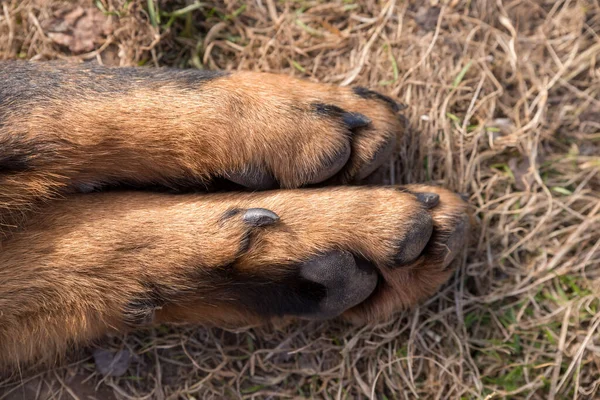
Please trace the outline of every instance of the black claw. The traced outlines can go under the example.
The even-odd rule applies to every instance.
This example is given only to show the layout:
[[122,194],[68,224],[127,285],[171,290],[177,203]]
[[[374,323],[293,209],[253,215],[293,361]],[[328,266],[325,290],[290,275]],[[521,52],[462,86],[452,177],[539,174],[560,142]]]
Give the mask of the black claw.
[[250,208],[244,213],[243,220],[247,225],[258,227],[272,225],[278,222],[280,218],[276,213],[267,209],[261,208]]
[[404,104],[400,103],[387,96],[381,94],[375,91],[362,87],[354,87],[353,92],[359,96],[366,99],[377,99],[382,101],[386,103],[391,107],[394,112],[398,112],[403,110],[408,107]]
[[318,103],[314,103],[313,106],[316,113],[324,116],[341,117],[343,121],[347,126],[351,130],[359,127],[363,127],[371,123],[371,120],[366,116],[360,113],[352,112],[347,112],[343,109],[337,106],[329,104]]
[[371,123],[371,120],[366,116],[360,113],[350,112],[345,112],[342,116],[343,122],[347,125],[349,129],[353,129],[366,126]]
[[468,202],[470,197],[468,193],[459,193],[459,195],[463,201]]
[[434,193],[430,193],[426,192],[428,193],[417,193],[416,196],[419,201],[426,206],[426,208],[430,209],[438,205],[439,203],[440,196]]
[[400,102],[395,102],[396,108],[396,112],[399,112],[404,110],[408,108],[408,105],[405,104]]

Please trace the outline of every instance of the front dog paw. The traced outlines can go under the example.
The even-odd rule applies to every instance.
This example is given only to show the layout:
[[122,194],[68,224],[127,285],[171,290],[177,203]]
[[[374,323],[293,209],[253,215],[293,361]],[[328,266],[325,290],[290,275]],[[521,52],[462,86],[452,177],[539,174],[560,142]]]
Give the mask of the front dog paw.
[[404,107],[388,97],[364,88],[344,88],[332,85],[314,83],[285,76],[261,73],[236,73],[213,80],[203,86],[203,93],[213,94],[218,101],[208,105],[212,115],[221,116],[210,121],[211,129],[222,134],[229,146],[229,151],[224,155],[222,167],[216,174],[249,188],[264,189],[279,187],[292,188],[325,182],[342,184],[361,180],[370,174],[390,156],[395,147],[397,137],[403,133],[404,125],[398,113]]
[[436,187],[410,185],[400,188],[341,187],[337,188],[281,191],[235,195],[236,207],[247,208],[261,207],[271,210],[280,217],[278,223],[252,233],[245,252],[227,266],[210,270],[202,280],[213,289],[202,298],[187,297],[185,307],[175,304],[167,310],[165,315],[176,316],[178,320],[237,324],[276,317],[292,316],[316,319],[332,318],[340,315],[353,320],[371,320],[389,315],[397,310],[412,306],[435,293],[451,274],[451,265],[465,245],[468,228],[467,205],[458,195]]
[[358,322],[373,321],[388,316],[397,311],[409,308],[421,301],[435,294],[438,289],[448,280],[454,271],[453,265],[468,243],[469,238],[470,220],[467,203],[458,195],[441,188],[423,185],[406,185],[404,189],[418,197],[436,195],[438,199],[435,205],[430,209],[433,225],[432,233],[419,255],[409,262],[396,263],[392,268],[379,268],[381,278],[377,288],[367,300],[344,313],[345,318]]

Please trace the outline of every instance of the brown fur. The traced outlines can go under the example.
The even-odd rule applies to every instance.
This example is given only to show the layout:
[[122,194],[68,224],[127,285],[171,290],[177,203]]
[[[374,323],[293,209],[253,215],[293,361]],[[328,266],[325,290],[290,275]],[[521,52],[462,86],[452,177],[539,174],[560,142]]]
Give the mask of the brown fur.
[[[0,105],[0,144],[11,157],[4,167],[10,173],[0,176],[0,226],[18,225],[13,219],[33,204],[82,187],[119,183],[159,184],[175,184],[181,181],[207,182],[213,177],[246,170],[250,166],[263,166],[286,188],[302,186],[317,172],[324,160],[333,155],[346,139],[347,132],[338,120],[314,113],[314,104],[331,104],[352,112],[362,112],[372,120],[372,125],[356,134],[352,158],[338,180],[347,183],[387,139],[402,131],[394,114],[384,102],[358,96],[351,89],[313,83],[276,75],[247,72],[182,80],[175,75],[168,81],[162,76],[146,76],[139,73],[120,74],[110,69],[89,70],[84,67],[60,64],[33,64],[0,62],[0,81],[15,85],[47,85],[44,90],[15,88]],[[28,67],[23,79],[15,83],[14,74]]]
[[[219,276],[223,269],[232,268],[264,277],[265,281],[274,280],[296,261],[329,249],[345,249],[361,255],[377,265],[386,282],[366,304],[348,312],[350,318],[371,319],[385,315],[398,308],[412,305],[435,291],[449,276],[437,254],[425,255],[412,265],[393,270],[386,266],[396,250],[394,241],[411,230],[412,221],[426,211],[411,194],[388,188],[336,188],[324,189],[226,194],[184,195],[179,196],[131,192],[72,196],[45,209],[20,232],[4,242],[0,258],[0,306],[3,322],[0,326],[0,364],[38,359],[45,354],[61,354],[70,344],[87,342],[109,331],[127,329],[128,307],[134,302],[161,296],[154,322],[196,322],[223,325],[237,325],[259,321],[262,317],[238,301],[235,282],[228,282]],[[236,216],[222,220],[228,210],[261,207],[273,210],[282,218],[280,224],[253,230],[247,252],[242,252],[240,247],[249,228]],[[437,191],[443,196],[439,210],[433,211],[437,232],[451,231],[465,212],[464,203],[453,194],[430,186],[417,190]]]
[[[466,204],[452,192],[432,187],[381,188],[351,187],[272,191],[266,192],[174,195],[134,191],[77,194],[89,186],[124,184],[160,184],[168,186],[184,181],[188,187],[259,164],[273,174],[284,188],[304,185],[349,134],[336,118],[314,112],[314,104],[329,104],[368,116],[372,123],[352,134],[352,154],[347,164],[331,182],[349,182],[401,128],[393,107],[372,94],[273,75],[249,73],[208,76],[143,72],[116,72],[68,66],[26,66],[26,79],[39,75],[39,86],[29,87],[18,79],[20,66],[0,64],[0,75],[10,82],[0,95],[0,231],[4,235],[0,242],[0,368],[12,368],[21,363],[52,362],[72,346],[85,344],[111,331],[123,331],[147,324],[174,322],[234,325],[261,322],[282,313],[262,310],[263,296],[276,302],[290,294],[285,288],[295,285],[297,263],[329,250],[346,250],[374,266],[382,279],[369,299],[344,313],[345,318],[362,321],[380,318],[433,294],[452,272],[448,266],[464,243],[466,228]],[[434,219],[434,233],[420,256],[407,265],[392,265],[403,239],[410,238],[419,221]],[[258,207],[274,211],[281,220],[270,226],[250,226],[241,219],[244,210]],[[417,200],[415,193],[439,193],[440,204],[430,210]]]

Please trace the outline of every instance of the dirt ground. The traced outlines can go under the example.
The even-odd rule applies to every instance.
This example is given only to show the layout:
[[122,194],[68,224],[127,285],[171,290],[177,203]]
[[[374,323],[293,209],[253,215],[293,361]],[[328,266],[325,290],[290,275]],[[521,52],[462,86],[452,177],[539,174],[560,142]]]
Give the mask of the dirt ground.
[[163,327],[129,336],[109,338],[100,347],[125,354],[122,377],[105,376],[87,351],[67,366],[24,379],[18,384],[0,381],[0,398],[104,399],[297,398],[353,399],[587,399],[600,398],[600,41],[600,4],[598,0],[435,0],[423,1],[317,0],[260,0],[212,2],[137,0],[54,1],[50,0],[0,0],[0,58],[85,60],[110,65],[135,65],[279,72],[322,82],[369,86],[405,102],[411,129],[399,142],[394,159],[376,175],[379,183],[433,182],[468,194],[477,220],[471,245],[453,279],[431,301],[376,326],[357,327],[334,321],[303,323],[234,332],[216,329]]

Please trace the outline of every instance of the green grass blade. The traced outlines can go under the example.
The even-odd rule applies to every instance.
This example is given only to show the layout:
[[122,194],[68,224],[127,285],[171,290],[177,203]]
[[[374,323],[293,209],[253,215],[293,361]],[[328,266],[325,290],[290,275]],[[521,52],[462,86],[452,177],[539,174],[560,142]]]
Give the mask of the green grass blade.
[[469,61],[461,70],[454,80],[453,79],[452,87],[455,88],[461,83],[472,64],[472,61]]

